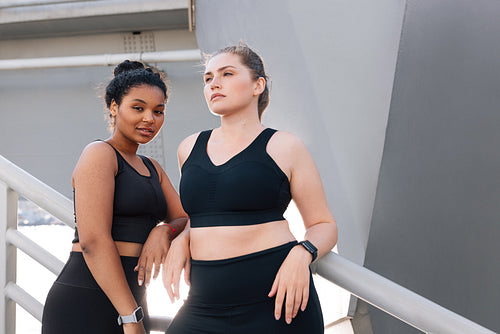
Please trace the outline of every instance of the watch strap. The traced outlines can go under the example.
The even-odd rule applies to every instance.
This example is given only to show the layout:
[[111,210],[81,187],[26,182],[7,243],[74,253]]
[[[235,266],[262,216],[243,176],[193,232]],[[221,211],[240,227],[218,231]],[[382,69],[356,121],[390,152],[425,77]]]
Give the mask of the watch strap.
[[316,260],[317,256],[317,249],[310,241],[306,240],[302,241],[301,240],[298,244],[302,245],[312,256],[313,258],[311,262],[313,262]]
[[128,323],[137,323],[143,320],[144,316],[144,312],[143,311],[142,306],[138,306],[134,311],[132,314],[123,316],[119,315],[117,320],[119,325],[125,324]]

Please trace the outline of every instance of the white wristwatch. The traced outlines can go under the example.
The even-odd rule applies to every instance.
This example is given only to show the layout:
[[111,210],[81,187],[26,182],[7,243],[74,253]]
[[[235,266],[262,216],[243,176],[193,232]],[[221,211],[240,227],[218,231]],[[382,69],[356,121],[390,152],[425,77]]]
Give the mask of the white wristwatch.
[[143,320],[144,316],[143,308],[140,306],[136,308],[132,314],[124,316],[119,315],[117,320],[119,325],[125,324],[128,323],[137,323]]

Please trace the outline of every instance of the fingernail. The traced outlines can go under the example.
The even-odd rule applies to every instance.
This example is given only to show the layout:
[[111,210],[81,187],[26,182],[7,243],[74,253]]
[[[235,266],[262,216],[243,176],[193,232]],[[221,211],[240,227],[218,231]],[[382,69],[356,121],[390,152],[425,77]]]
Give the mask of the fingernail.
[[280,318],[279,314],[275,314],[275,319],[278,320],[279,320],[279,316]]
[[286,320],[287,324],[290,324],[291,322],[291,318],[287,318]]
[[146,288],[149,287],[149,283],[146,283]]
[[142,287],[143,282],[144,281],[140,280],[138,282],[140,287],[141,285]]

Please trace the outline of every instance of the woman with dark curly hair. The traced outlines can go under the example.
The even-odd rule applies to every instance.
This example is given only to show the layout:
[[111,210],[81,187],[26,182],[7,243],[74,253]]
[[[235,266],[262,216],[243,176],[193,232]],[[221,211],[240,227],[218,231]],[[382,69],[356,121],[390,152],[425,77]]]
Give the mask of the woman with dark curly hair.
[[42,334],[82,334],[145,333],[149,331],[146,297],[146,286],[150,281],[153,265],[155,270],[152,276],[156,277],[174,236],[183,230],[187,220],[178,195],[162,168],[155,160],[137,154],[138,145],[148,143],[159,133],[164,121],[164,112],[167,99],[167,88],[164,80],[160,74],[136,61],[124,61],[115,68],[114,77],[106,88],[105,101],[108,109],[113,133],[107,140],[90,143],[83,151],[72,175],[72,183],[74,191],[75,217],[77,228],[70,257],[48,294],[43,314]]

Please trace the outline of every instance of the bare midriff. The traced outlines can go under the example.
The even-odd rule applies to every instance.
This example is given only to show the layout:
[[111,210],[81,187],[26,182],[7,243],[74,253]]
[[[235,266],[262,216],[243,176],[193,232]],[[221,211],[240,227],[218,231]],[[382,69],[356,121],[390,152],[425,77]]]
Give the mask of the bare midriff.
[[[120,256],[139,257],[140,255],[142,250],[143,244],[130,242],[115,241],[114,243],[115,243],[117,249]],[[74,243],[72,247],[72,251],[79,252],[83,252],[79,243]]]
[[192,258],[196,260],[215,260],[231,258],[256,252],[274,247],[296,240],[290,230],[286,220],[247,226],[223,226],[192,228],[190,230],[190,248]]

